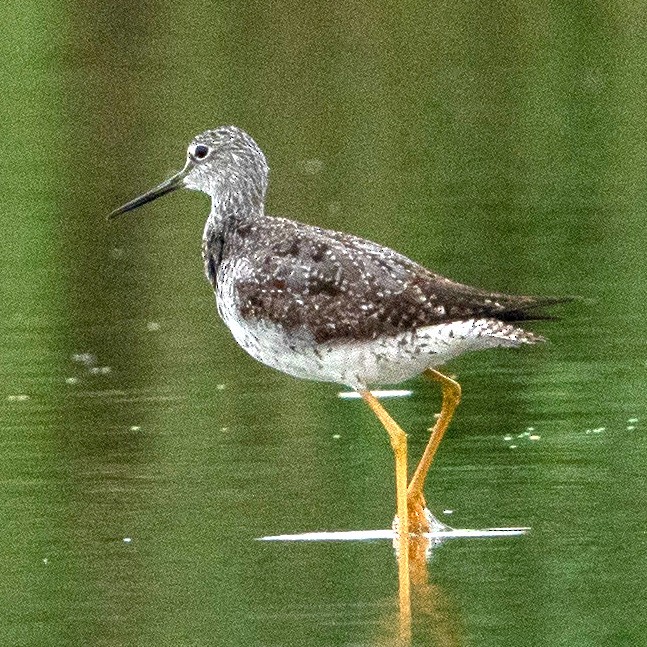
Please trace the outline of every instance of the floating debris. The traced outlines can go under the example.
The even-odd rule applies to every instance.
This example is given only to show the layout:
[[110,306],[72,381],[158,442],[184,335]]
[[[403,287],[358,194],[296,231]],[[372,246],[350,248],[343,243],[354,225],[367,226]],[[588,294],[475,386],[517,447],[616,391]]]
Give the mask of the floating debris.
[[7,400],[10,401],[18,402],[22,402],[26,401],[30,399],[30,396],[26,394],[14,394],[16,395],[11,395],[7,396]]
[[221,391],[225,389],[226,387],[224,383],[222,384],[220,384],[216,385],[216,389],[219,391]]
[[[281,535],[258,537],[257,541],[374,541],[380,539],[392,540],[397,536],[392,528],[383,530],[346,531],[330,532],[316,532],[293,535]],[[506,537],[527,534],[531,529],[527,527],[495,528],[479,529],[456,529],[445,527],[443,523],[441,530],[433,530],[423,535],[427,538],[433,540],[457,538],[479,537],[483,538]]]
[[129,430],[133,432],[136,432],[141,430],[141,426],[134,425],[130,427]]
[[89,369],[90,373],[94,375],[106,375],[110,373],[111,371],[111,367],[107,366],[103,366],[99,367],[98,366],[94,366]]
[[[111,372],[111,367],[107,366],[97,366],[97,356],[88,352],[81,353],[76,353],[71,356],[72,361],[83,365],[91,375],[105,375]],[[78,381],[78,378],[67,378],[66,382],[70,384],[76,383],[75,380]]]
[[79,378],[75,377],[69,377],[65,379],[65,382],[68,384],[76,384],[79,382]]
[[342,207],[341,203],[337,202],[332,202],[328,204],[327,209],[329,214],[332,215],[336,215],[341,213],[342,211]]
[[517,445],[513,444],[514,445],[510,445],[509,448],[512,449],[516,449],[517,447]]
[[71,356],[72,361],[79,363],[85,364],[87,366],[95,365],[97,360],[96,356],[90,353],[85,352],[83,353],[76,353]]
[[341,438],[341,435],[339,434],[333,434],[332,437],[333,439],[337,440]]
[[[375,397],[378,398],[403,397],[410,397],[414,392],[410,390],[373,390],[369,392]],[[338,397],[342,399],[360,399],[361,395],[355,391],[349,391],[347,392],[339,392]]]
[[301,171],[306,174],[310,175],[314,175],[320,173],[324,168],[324,164],[322,160],[318,159],[308,159],[304,160],[300,163]]
[[636,429],[636,426],[634,425],[628,425],[626,428],[627,431],[632,431]]
[[634,417],[627,419],[627,423],[632,424],[634,424],[638,422],[638,418]]
[[152,321],[148,322],[146,326],[148,331],[153,332],[159,331],[161,327],[160,323]]

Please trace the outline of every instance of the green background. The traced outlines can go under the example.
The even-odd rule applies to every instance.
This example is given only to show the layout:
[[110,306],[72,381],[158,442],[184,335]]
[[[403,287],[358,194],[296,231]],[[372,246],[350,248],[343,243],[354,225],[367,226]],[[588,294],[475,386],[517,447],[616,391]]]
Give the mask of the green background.
[[[0,645],[392,645],[397,622],[397,569],[389,542],[292,545],[254,542],[261,535],[317,530],[388,528],[393,512],[393,465],[386,434],[360,402],[339,400],[336,386],[297,381],[257,364],[238,348],[217,316],[198,252],[209,201],[199,194],[174,194],[114,224],[105,222],[106,213],[181,168],[189,139],[206,128],[232,122],[248,130],[266,152],[272,169],[268,211],[377,240],[456,280],[498,291],[581,296],[582,300],[560,310],[561,320],[532,325],[552,343],[523,351],[499,350],[462,357],[447,368],[463,385],[464,401],[429,477],[426,497],[437,514],[454,527],[533,526],[526,538],[452,541],[433,552],[428,589],[414,593],[413,640],[415,645],[634,646],[647,634],[645,442],[647,182],[647,5],[641,2],[413,2],[387,3],[29,2],[3,3],[0,76],[2,253],[0,259]],[[420,454],[439,398],[436,386],[413,380],[413,397],[385,403],[409,433],[412,457]]]

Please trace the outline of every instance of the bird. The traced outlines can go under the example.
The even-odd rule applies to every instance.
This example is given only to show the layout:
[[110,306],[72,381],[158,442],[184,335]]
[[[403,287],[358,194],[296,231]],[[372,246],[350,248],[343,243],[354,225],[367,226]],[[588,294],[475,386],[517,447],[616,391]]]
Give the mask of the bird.
[[[435,517],[429,512],[423,490],[427,473],[462,396],[459,382],[437,369],[464,352],[500,347],[518,347],[546,341],[542,336],[520,327],[521,322],[553,318],[544,309],[569,298],[514,295],[488,291],[459,283],[431,271],[398,252],[361,237],[267,214],[264,208],[270,170],[265,155],[253,138],[239,127],[228,125],[201,132],[190,142],[182,170],[149,191],[114,210],[107,218],[113,219],[180,188],[201,191],[212,199],[202,238],[202,252],[205,274],[213,289],[218,313],[239,345],[257,361],[294,377],[339,384],[358,392],[388,433],[395,460],[396,514],[393,525],[399,535],[416,536],[431,532]],[[409,480],[407,435],[371,391],[371,387],[402,382],[421,374],[441,384],[442,406],[420,461]]]

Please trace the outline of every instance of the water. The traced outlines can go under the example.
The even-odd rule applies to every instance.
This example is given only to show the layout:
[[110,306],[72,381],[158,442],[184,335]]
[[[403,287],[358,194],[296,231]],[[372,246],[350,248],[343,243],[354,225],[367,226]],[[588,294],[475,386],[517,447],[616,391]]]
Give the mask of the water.
[[[289,19],[275,7],[221,8],[193,2],[85,10],[65,0],[24,5],[3,46],[4,129],[1,356],[0,643],[10,645],[393,645],[398,631],[398,571],[390,541],[291,544],[254,541],[260,536],[314,531],[387,529],[394,511],[392,457],[385,433],[360,401],[339,399],[337,387],[293,380],[256,364],[236,347],[217,317],[199,259],[199,241],[208,206],[203,195],[172,195],[116,224],[105,223],[105,213],[179,169],[188,139],[205,128],[232,121],[249,130],[268,154],[271,170],[270,211],[376,239],[455,279],[501,291],[581,295],[585,300],[560,309],[561,320],[532,325],[552,341],[541,348],[473,354],[446,367],[462,381],[464,400],[428,478],[427,498],[439,518],[454,527],[532,526],[526,537],[453,540],[437,548],[413,588],[413,645],[637,645],[647,631],[645,504],[646,243],[645,45],[639,38],[639,8],[625,2],[610,8],[449,5],[289,6]],[[383,401],[410,434],[411,455],[419,456],[440,397],[435,386],[416,379],[400,387],[414,391],[411,397]]]

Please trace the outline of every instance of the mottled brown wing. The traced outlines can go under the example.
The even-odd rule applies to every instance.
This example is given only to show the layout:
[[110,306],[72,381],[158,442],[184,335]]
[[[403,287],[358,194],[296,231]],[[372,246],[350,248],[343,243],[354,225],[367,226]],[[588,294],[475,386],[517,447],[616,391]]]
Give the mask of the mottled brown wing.
[[247,319],[264,319],[283,326],[288,331],[307,330],[320,342],[370,340],[382,335],[391,335],[429,325],[472,318],[491,317],[508,322],[542,317],[527,310],[552,302],[547,300],[485,292],[449,280],[431,272],[395,251],[357,237],[278,218],[265,217],[251,225],[240,225],[228,238],[228,242],[243,261],[245,269],[236,274],[234,281],[236,298],[241,316]]

